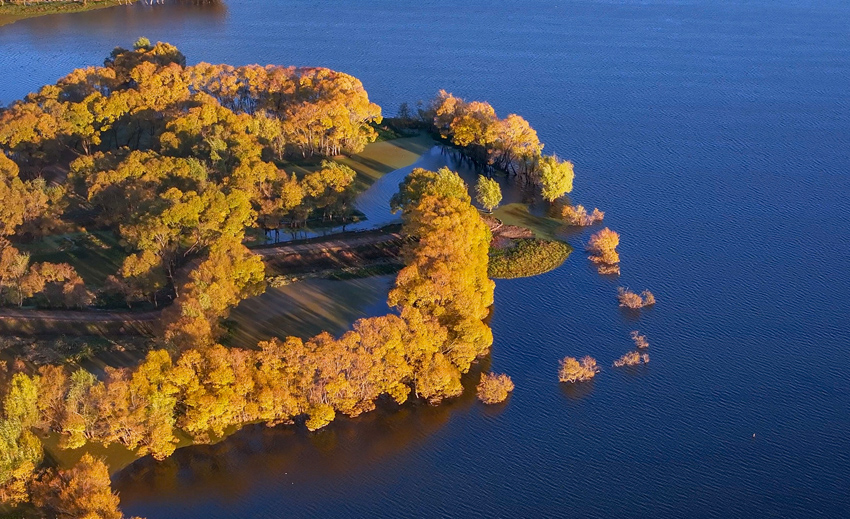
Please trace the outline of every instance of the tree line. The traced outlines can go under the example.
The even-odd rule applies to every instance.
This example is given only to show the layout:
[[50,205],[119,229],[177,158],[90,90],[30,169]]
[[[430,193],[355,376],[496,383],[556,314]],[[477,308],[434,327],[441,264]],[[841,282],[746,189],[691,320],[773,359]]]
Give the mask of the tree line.
[[436,97],[427,104],[421,104],[415,116],[407,103],[401,105],[398,116],[402,121],[424,125],[445,140],[460,149],[464,157],[477,167],[484,170],[496,169],[517,177],[526,185],[538,187],[543,198],[550,202],[572,191],[574,176],[573,164],[554,155],[544,155],[542,151],[544,146],[540,141],[536,132],[524,118],[516,114],[510,114],[502,120],[489,103],[480,101],[467,101],[441,89]]
[[307,340],[291,337],[261,342],[256,349],[226,348],[218,344],[196,344],[174,357],[165,350],[152,350],[137,368],[107,369],[103,381],[83,369],[71,372],[60,366],[44,366],[36,373],[15,372],[3,396],[3,419],[0,423],[0,481],[7,502],[26,502],[43,456],[40,441],[32,430],[51,431],[60,435],[60,448],[78,448],[90,442],[123,445],[139,454],[165,459],[175,450],[177,430],[200,442],[210,442],[231,428],[260,421],[271,425],[303,420],[310,431],[325,426],[339,414],[355,416],[373,409],[382,394],[401,404],[412,397],[435,402],[462,393],[461,376],[492,345],[492,333],[484,321],[493,302],[494,283],[486,277],[490,232],[472,205],[464,183],[456,173],[416,170],[401,185],[397,203],[403,217],[403,233],[411,237],[403,252],[406,266],[400,271],[388,300],[392,314],[357,321],[350,331],[337,338],[325,333]]
[[[264,266],[243,244],[246,227],[274,228],[301,225],[309,219],[345,219],[351,215],[356,172],[327,158],[302,176],[285,173],[284,159],[319,159],[343,152],[356,153],[377,137],[371,124],[381,120],[380,111],[355,77],[326,69],[252,65],[241,67],[205,64],[186,66],[183,54],[172,45],[140,39],[131,50],[116,48],[102,66],[79,69],[0,111],[0,195],[9,200],[0,213],[0,256],[0,294],[4,303],[20,305],[42,293],[36,301],[47,306],[84,307],[97,297],[130,305],[144,301],[159,306],[164,300],[177,302],[166,314],[163,336],[171,342],[187,345],[211,344],[218,334],[218,321],[241,299],[263,292]],[[69,265],[29,264],[29,258],[11,243],[84,226],[112,229],[129,254],[120,268],[95,295]]]

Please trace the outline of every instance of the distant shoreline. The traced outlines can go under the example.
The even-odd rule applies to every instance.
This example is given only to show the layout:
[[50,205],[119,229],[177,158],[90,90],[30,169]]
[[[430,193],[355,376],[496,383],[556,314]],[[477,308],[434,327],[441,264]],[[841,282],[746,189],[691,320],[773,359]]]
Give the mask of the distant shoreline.
[[138,0],[91,0],[86,2],[74,1],[52,1],[26,5],[14,4],[8,4],[0,6],[0,26],[8,25],[20,20],[47,15],[82,12],[135,3]]

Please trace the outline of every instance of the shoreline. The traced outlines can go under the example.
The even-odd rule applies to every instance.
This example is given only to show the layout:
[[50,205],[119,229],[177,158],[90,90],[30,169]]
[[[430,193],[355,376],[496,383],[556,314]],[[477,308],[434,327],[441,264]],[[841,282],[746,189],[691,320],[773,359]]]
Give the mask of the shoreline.
[[9,4],[0,6],[0,27],[13,24],[18,21],[44,16],[58,14],[66,14],[77,13],[113,7],[121,5],[130,5],[136,3],[137,0],[130,0],[129,2],[124,0],[93,0],[85,3],[72,1],[50,2],[42,4],[28,5]]

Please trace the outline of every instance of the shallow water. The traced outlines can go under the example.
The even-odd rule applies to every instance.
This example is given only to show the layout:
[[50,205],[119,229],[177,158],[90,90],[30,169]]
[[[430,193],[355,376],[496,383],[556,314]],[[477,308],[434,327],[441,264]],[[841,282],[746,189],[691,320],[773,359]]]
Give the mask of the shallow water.
[[[443,409],[416,408],[339,423],[316,435],[285,429],[244,431],[219,446],[184,450],[162,465],[142,461],[116,478],[126,513],[150,518],[301,517],[483,517],[498,516],[677,517],[845,517],[850,515],[850,331],[850,241],[847,236],[850,153],[850,4],[842,0],[593,0],[492,2],[471,0],[452,6],[429,0],[404,5],[386,0],[339,2],[231,0],[224,14],[163,7],[135,7],[26,21],[0,28],[0,100],[8,102],[78,66],[101,62],[115,44],[130,45],[137,35],[173,42],[193,61],[324,65],[361,77],[373,100],[391,114],[400,102],[428,98],[440,88],[491,102],[501,116],[513,111],[529,119],[550,151],[575,161],[577,177],[573,200],[606,210],[606,224],[621,233],[622,278],[599,278],[579,252],[587,233],[569,237],[577,252],[559,269],[538,278],[497,282],[492,368],[511,374],[518,388],[504,407],[486,408],[467,397]],[[559,357],[595,355],[604,369],[592,384],[566,388],[555,381]],[[648,335],[652,360],[645,368],[628,371],[607,367],[629,348],[633,328]],[[617,285],[652,289],[660,303],[642,314],[620,311],[615,300]]]

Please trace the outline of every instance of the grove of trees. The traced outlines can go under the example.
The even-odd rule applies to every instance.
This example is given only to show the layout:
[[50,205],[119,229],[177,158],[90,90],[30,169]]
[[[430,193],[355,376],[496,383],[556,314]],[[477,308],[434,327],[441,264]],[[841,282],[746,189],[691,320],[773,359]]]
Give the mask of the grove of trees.
[[[102,381],[83,369],[70,372],[61,366],[44,366],[36,373],[16,372],[6,390],[0,431],[4,443],[0,458],[0,486],[5,500],[11,502],[35,499],[57,510],[64,505],[55,492],[40,498],[44,485],[62,487],[56,478],[74,478],[73,474],[37,475],[42,454],[41,442],[32,430],[51,431],[60,436],[59,448],[79,448],[91,442],[122,445],[138,455],[164,459],[174,452],[178,430],[201,443],[221,437],[227,430],[256,422],[275,424],[302,420],[311,431],[323,427],[338,415],[355,416],[373,409],[381,394],[401,403],[412,397],[434,402],[462,393],[461,378],[475,359],[487,353],[492,343],[492,333],[484,321],[493,302],[494,283],[486,277],[490,232],[472,204],[461,178],[447,170],[437,173],[419,169],[412,172],[400,187],[404,234],[411,237],[404,249],[405,267],[400,271],[389,298],[392,314],[357,321],[350,331],[337,338],[325,333],[307,340],[289,337],[262,342],[254,349],[227,348],[192,338],[193,343],[176,356],[163,349],[151,351],[137,368],[108,368]],[[198,266],[185,292],[197,291],[197,306],[180,312],[181,318],[221,310],[202,306],[217,290],[227,291],[234,286],[220,281],[216,269],[232,269],[225,260],[239,255],[235,251],[218,251],[221,241],[212,245],[209,257]],[[108,494],[98,494],[99,505],[111,510],[112,501]],[[252,284],[250,276],[236,283],[243,288]],[[87,459],[85,471],[100,470]],[[182,329],[194,332],[194,322]],[[236,297],[229,291],[222,299]]]
[[[6,201],[0,214],[0,256],[0,296],[6,304],[22,305],[26,299],[44,306],[86,307],[96,296],[68,264],[29,263],[29,257],[13,245],[18,241],[49,234],[57,229],[103,228],[115,232],[128,256],[98,294],[129,305],[144,302],[157,306],[175,300],[165,316],[163,338],[181,346],[212,345],[219,333],[219,322],[233,305],[264,290],[264,264],[243,245],[246,229],[301,225],[310,218],[325,220],[345,219],[351,216],[355,171],[326,158],[341,153],[356,153],[377,137],[371,123],[381,121],[380,107],[371,102],[359,79],[324,68],[210,65],[186,66],[185,57],[172,45],[140,39],[132,50],[116,48],[102,66],[79,69],[0,111],[0,196]],[[286,160],[325,160],[299,178],[282,170]]]
[[[426,109],[420,110],[419,117],[445,140],[461,149],[464,156],[479,168],[494,168],[518,177],[523,184],[538,186],[544,199],[551,202],[572,190],[574,175],[573,164],[554,155],[542,154],[543,145],[539,140],[536,132],[524,118],[514,113],[501,120],[488,102],[473,101],[468,102],[445,91],[441,90]],[[410,117],[409,108],[399,115]]]

